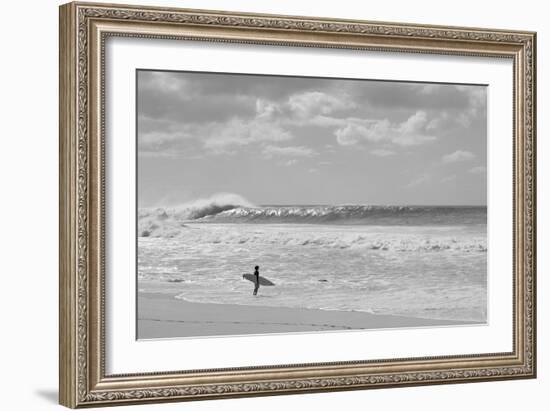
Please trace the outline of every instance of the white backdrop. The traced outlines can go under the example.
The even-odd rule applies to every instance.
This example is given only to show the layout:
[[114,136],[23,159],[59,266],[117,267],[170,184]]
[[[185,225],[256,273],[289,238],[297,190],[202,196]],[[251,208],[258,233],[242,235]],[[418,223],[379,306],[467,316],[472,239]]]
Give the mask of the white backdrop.
[[[0,316],[1,320],[0,361],[3,410],[35,410],[62,409],[57,404],[57,295],[57,69],[58,1],[33,0],[3,4],[4,20],[0,26],[3,55],[0,69],[0,170],[2,193],[0,216],[0,275]],[[548,211],[550,207],[550,191],[541,184],[550,176],[550,163],[544,160],[550,153],[550,145],[544,137],[550,133],[549,121],[542,115],[550,109],[548,80],[542,75],[550,69],[548,41],[550,29],[543,18],[548,15],[541,1],[527,0],[520,3],[501,1],[483,2],[467,0],[453,3],[422,1],[361,2],[346,0],[336,2],[264,0],[225,0],[146,1],[126,0],[135,3],[198,8],[365,19],[371,20],[536,30],[538,37],[539,152],[539,378],[535,380],[472,384],[258,398],[180,404],[146,405],[124,409],[237,410],[296,408],[336,409],[394,409],[398,408],[438,410],[480,409],[484,406],[507,411],[527,406],[535,410],[542,409],[550,388],[548,334],[550,283],[547,276],[550,259],[544,252],[550,242]]]

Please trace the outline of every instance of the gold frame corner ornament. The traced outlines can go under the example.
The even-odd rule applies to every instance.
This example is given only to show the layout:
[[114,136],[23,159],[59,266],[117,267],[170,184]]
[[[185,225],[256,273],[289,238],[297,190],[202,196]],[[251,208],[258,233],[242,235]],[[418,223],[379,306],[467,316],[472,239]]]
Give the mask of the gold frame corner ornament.
[[[285,16],[86,3],[60,5],[60,144],[60,311],[60,403],[71,408],[134,403],[205,399],[450,383],[536,377],[536,33],[514,31]],[[514,176],[514,315],[513,352],[449,357],[398,359],[214,370],[201,370],[194,372],[147,373],[138,375],[106,375],[104,364],[104,155],[103,141],[104,51],[105,39],[111,36],[232,42],[266,45],[304,46],[512,58],[514,65]]]

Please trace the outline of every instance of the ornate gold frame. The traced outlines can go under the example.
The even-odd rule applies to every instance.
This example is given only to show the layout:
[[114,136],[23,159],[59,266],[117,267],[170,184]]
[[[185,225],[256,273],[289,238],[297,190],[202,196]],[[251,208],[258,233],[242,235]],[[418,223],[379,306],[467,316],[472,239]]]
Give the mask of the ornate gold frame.
[[[535,32],[525,32],[281,16],[84,3],[70,3],[60,7],[60,403],[69,407],[95,406],[177,400],[190,400],[448,383],[536,377],[536,327],[535,148]],[[122,36],[250,43],[265,45],[287,45],[498,57],[512,59],[514,66],[514,290],[514,352],[464,356],[381,360],[179,372],[132,375],[104,375],[104,173],[103,86],[104,42],[108,36]]]

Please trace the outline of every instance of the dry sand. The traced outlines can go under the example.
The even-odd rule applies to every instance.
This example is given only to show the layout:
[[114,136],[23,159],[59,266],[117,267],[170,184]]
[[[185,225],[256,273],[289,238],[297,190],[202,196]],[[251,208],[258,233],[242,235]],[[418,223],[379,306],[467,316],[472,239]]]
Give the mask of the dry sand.
[[326,310],[219,304],[193,303],[175,299],[174,295],[162,293],[139,293],[138,306],[138,339],[233,335],[277,333],[348,330],[453,325],[461,325],[466,323],[454,321],[371,314],[363,312],[330,311]]

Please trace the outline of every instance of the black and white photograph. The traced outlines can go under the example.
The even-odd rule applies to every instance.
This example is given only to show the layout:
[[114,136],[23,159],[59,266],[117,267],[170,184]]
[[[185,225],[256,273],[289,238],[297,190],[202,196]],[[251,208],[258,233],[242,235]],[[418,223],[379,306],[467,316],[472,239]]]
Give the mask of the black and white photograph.
[[344,331],[389,328],[455,326],[487,323],[487,87],[482,84],[453,84],[176,71],[138,70],[136,75],[137,133],[137,338],[146,339],[279,333]]

